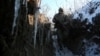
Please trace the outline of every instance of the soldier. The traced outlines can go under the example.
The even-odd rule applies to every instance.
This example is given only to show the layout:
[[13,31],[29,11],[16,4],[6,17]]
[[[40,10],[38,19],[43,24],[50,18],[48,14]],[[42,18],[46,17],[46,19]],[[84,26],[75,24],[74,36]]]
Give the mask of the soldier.
[[[66,14],[65,16],[63,9],[61,8],[60,7],[58,11],[60,11],[58,13],[54,15],[53,21],[55,24],[55,28],[57,28],[57,34],[59,46],[61,47],[61,42],[62,42],[64,38],[68,36],[68,32],[67,25],[68,25],[70,21],[67,16]],[[62,39],[62,37],[63,37],[63,38]]]

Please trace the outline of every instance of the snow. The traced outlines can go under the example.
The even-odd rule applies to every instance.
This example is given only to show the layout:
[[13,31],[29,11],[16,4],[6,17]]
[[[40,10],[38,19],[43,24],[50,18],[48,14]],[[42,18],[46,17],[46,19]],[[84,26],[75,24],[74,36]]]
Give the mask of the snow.
[[[92,36],[94,37],[90,37],[92,38],[88,40],[86,39],[83,40],[84,46],[83,47],[84,49],[82,51],[83,55],[86,56],[100,56],[100,44],[98,44],[93,41],[95,38],[100,39],[100,37],[96,35]],[[65,48],[62,44],[62,50],[60,50],[60,46],[58,45],[57,36],[58,35],[54,35],[52,36],[53,42],[53,46],[55,49],[55,55],[53,56],[76,56],[76,55],[74,55],[66,46]],[[78,54],[77,56],[80,56]]]
[[100,2],[100,0],[92,0],[92,2]]
[[100,54],[96,55],[98,54],[95,54],[96,50],[98,47],[99,46],[94,43],[90,43],[89,45],[91,46],[86,45],[85,48],[86,48],[85,51],[85,56],[100,56]]
[[[79,17],[78,13],[82,13],[83,17],[82,20],[86,18],[88,18],[90,23],[91,22],[93,21],[91,19],[96,16],[96,14],[100,13],[100,0],[92,0],[90,1],[86,4],[86,5],[74,12],[74,18],[73,16],[74,19]],[[95,39],[100,39],[100,37],[99,37],[95,35],[90,39],[89,40],[85,39],[83,40],[84,44],[83,48],[84,46],[83,55],[86,56],[100,56],[100,44],[95,43],[93,40],[93,39],[97,38]],[[61,50],[60,50],[57,40],[57,36],[54,36],[52,37],[53,41],[53,45],[55,49],[55,56],[74,56],[74,54],[69,50],[67,50],[69,49],[65,47],[64,48],[62,44],[63,49]],[[91,8],[95,8],[94,13],[90,14],[89,11]],[[97,2],[98,4],[99,5],[96,4]],[[97,8],[96,9],[96,7],[97,7]]]
[[64,47],[62,44],[62,49],[61,51],[57,41],[57,35],[53,35],[55,36],[52,36],[53,41],[53,45],[55,49],[55,56],[74,56],[72,52],[70,50],[69,51],[67,47]]
[[[83,7],[77,10],[78,13],[77,13],[76,12],[74,13],[74,17],[73,18],[78,18],[79,16],[78,16],[78,13],[82,13],[83,14],[83,18],[82,19],[88,18],[89,19],[89,22],[92,22],[92,20],[91,19],[96,16],[96,14],[100,13],[100,0],[92,0],[82,7]],[[89,11],[91,8],[96,8],[93,14],[89,14]],[[98,3],[98,5],[96,3]],[[97,8],[96,7],[97,7]]]
[[[91,41],[95,38],[100,39],[100,37],[99,37],[95,35],[96,36],[94,36],[89,40],[84,39],[83,42],[85,43],[84,47],[85,51],[84,52],[85,56],[100,56],[100,45],[95,43],[96,42]],[[98,50],[99,50],[99,51],[98,52]]]

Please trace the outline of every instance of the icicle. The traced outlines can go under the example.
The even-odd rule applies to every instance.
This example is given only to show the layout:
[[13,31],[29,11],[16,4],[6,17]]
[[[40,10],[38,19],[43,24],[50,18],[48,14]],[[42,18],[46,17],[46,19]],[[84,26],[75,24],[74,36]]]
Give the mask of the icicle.
[[50,30],[48,30],[48,33],[46,38],[46,42],[50,41]]
[[39,10],[37,10],[35,14],[35,23],[34,34],[34,38],[33,36],[34,40],[34,49],[36,45],[36,40],[37,30],[38,20],[38,16]]
[[44,36],[43,38],[44,34],[44,25],[43,23],[41,28],[42,28],[41,34],[41,38],[40,36],[41,40],[40,45],[43,46],[43,40]]
[[26,0],[23,0],[23,5],[26,5]]
[[27,6],[27,0],[23,0],[23,4],[26,8],[26,20],[27,18],[28,9]]
[[11,32],[12,36],[14,33],[14,29],[16,25],[16,21],[18,16],[18,11],[20,7],[20,0],[15,0],[15,6],[14,10],[15,8],[14,14],[14,18],[12,28],[12,34]]

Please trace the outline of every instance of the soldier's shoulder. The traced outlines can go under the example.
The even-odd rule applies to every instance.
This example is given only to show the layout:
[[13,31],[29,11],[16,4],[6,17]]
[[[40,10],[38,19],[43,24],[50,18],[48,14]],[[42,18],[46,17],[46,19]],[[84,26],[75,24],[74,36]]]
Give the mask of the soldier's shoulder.
[[53,16],[57,17],[58,15],[58,13]]
[[69,16],[65,14],[64,16],[67,17]]
[[57,12],[55,15],[59,15]]
[[68,16],[66,14],[63,15]]

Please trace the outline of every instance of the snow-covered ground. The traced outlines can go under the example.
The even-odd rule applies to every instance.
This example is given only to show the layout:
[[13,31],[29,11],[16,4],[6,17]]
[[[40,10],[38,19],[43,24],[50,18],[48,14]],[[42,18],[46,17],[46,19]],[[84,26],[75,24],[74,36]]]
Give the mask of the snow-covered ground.
[[84,52],[85,56],[100,56],[100,44],[98,44],[92,40],[96,39],[100,40],[100,37],[96,36],[94,36],[89,40],[84,39],[83,43],[84,42],[85,43],[84,46]]
[[58,35],[53,35],[55,36],[52,36],[53,41],[53,45],[55,49],[55,56],[74,56],[72,52],[69,50],[67,50],[69,49],[65,47],[64,48],[62,44],[62,50],[60,50],[60,46],[58,45],[57,36]]
[[[86,40],[86,39],[83,40],[84,44],[83,48],[82,52],[83,50],[83,55],[86,56],[100,56],[100,44],[95,44],[97,43],[93,42],[93,38],[94,40],[96,38],[100,40],[100,37],[97,38],[97,36],[93,36],[90,40]],[[52,37],[53,41],[53,45],[55,49],[55,56],[75,56],[67,47],[63,47],[63,44],[62,46],[62,50],[60,50],[60,46],[58,44],[57,40],[57,36],[55,35],[53,36]]]
[[[79,16],[80,13],[84,16],[81,18],[82,20],[88,18],[90,23],[91,21],[92,23],[92,18],[96,16],[96,14],[100,13],[100,0],[91,0],[91,1],[81,8],[77,10],[74,14],[74,18],[79,18]],[[100,43],[99,44],[95,42],[96,40],[94,42],[94,39],[96,39],[100,42],[100,37],[98,36],[93,36],[92,38],[88,40],[86,39],[83,40],[84,45],[83,46],[83,50],[82,51],[84,56],[100,56]],[[57,41],[57,36],[55,35],[52,37],[53,41],[53,45],[55,49],[55,56],[76,56],[67,48],[62,46],[64,45],[61,46],[63,47],[61,51]],[[92,10],[93,9],[93,11],[89,11]]]
[[[96,14],[100,13],[100,0],[93,0],[91,1],[81,8],[77,10],[76,11],[74,14],[74,18],[78,18],[79,17],[79,13],[81,13],[83,16],[84,17],[80,19],[83,19],[88,18],[90,23],[91,21],[92,23],[91,19],[96,16]],[[94,13],[90,13],[90,11],[92,12]]]
[[[100,0],[92,0],[84,6],[75,12],[77,13],[74,14],[74,18],[79,18],[79,13],[80,13],[84,16],[80,19],[84,20],[82,19],[88,18],[90,23],[91,21],[92,23],[92,18],[96,16],[96,14],[100,13]],[[92,40],[95,39],[99,39],[100,42],[100,37],[96,36],[94,36],[89,40],[84,39],[83,43],[84,41],[85,45],[84,43],[84,49],[86,49],[82,51],[84,51],[83,55],[84,53],[84,56],[100,56],[100,44],[98,44]],[[92,10],[91,12],[90,14],[90,10]]]

